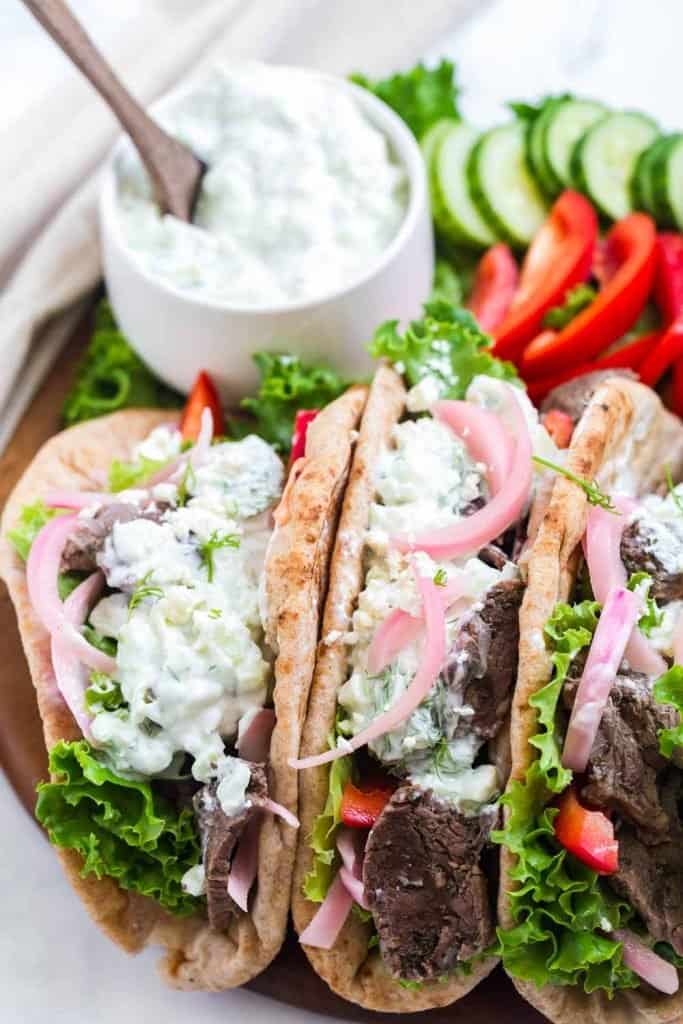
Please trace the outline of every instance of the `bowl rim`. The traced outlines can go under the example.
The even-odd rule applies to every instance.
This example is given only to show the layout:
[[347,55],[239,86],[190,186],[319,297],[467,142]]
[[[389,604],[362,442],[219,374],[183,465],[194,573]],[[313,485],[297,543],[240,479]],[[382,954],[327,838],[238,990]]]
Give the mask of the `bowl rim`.
[[[405,169],[409,189],[408,202],[399,229],[381,254],[361,273],[331,291],[293,302],[282,302],[264,306],[245,306],[218,299],[200,295],[176,285],[149,271],[125,240],[117,208],[117,178],[115,164],[122,150],[131,143],[126,133],[119,135],[108,153],[102,171],[99,193],[99,217],[102,234],[115,244],[121,255],[133,269],[148,285],[173,298],[207,310],[254,317],[280,315],[316,308],[349,295],[368,284],[392,263],[411,239],[428,203],[428,187],[426,170],[418,141],[403,120],[383,101],[370,92],[344,77],[315,69],[282,64],[267,64],[266,66],[302,75],[315,77],[342,89],[354,98],[369,116],[371,123],[385,134],[396,157]],[[214,62],[195,72],[147,106],[152,114],[171,106],[193,91],[222,62]],[[242,61],[243,66],[259,65],[266,62]]]

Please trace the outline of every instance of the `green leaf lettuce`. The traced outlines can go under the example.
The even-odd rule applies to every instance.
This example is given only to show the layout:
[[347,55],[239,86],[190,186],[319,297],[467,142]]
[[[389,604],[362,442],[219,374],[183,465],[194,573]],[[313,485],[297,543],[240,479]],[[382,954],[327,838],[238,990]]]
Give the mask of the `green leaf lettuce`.
[[452,62],[444,59],[435,67],[431,69],[420,63],[408,72],[395,74],[385,79],[373,82],[364,75],[358,73],[351,76],[351,80],[372,92],[391,107],[406,123],[418,139],[435,123],[442,118],[461,119],[457,104],[458,90],[455,75],[455,67]]
[[[330,367],[305,363],[297,356],[262,351],[253,357],[262,377],[257,396],[244,398],[240,405],[256,418],[255,432],[279,451],[285,453],[290,450],[295,416],[298,411],[304,409],[321,409],[335,399],[347,389],[347,382]],[[233,432],[239,434],[251,432],[251,427],[246,430],[243,424],[233,424]]]
[[574,607],[558,604],[545,629],[554,668],[552,680],[530,699],[538,714],[539,731],[530,741],[540,755],[530,766],[523,781],[514,781],[501,801],[509,808],[506,828],[492,835],[493,840],[504,845],[517,857],[509,876],[515,885],[508,898],[514,925],[509,929],[498,928],[495,953],[501,957],[506,970],[513,976],[542,986],[547,984],[581,986],[588,993],[601,989],[610,996],[618,989],[638,987],[636,975],[623,965],[621,944],[609,938],[608,932],[625,925],[633,914],[629,905],[611,895],[597,874],[565,851],[555,839],[553,823],[558,809],[546,805],[550,795],[562,792],[571,781],[572,774],[561,766],[561,738],[556,735],[556,713],[561,691],[573,659],[591,642],[601,607],[593,601],[584,601]]
[[180,407],[181,397],[160,382],[146,366],[119,331],[108,303],[103,300],[97,308],[94,334],[77,370],[75,381],[64,403],[63,414],[65,422],[69,425],[129,407]]
[[474,376],[482,374],[505,380],[517,380],[517,374],[513,365],[495,358],[490,352],[491,338],[481,331],[471,313],[464,309],[439,300],[425,303],[423,319],[411,323],[402,335],[398,329],[398,321],[387,321],[377,329],[369,349],[374,358],[386,358],[398,367],[410,386],[414,386],[427,376],[435,378],[441,384],[441,397],[462,399]]
[[348,756],[332,762],[329,774],[329,789],[325,807],[315,820],[310,838],[310,842],[314,855],[313,866],[305,878],[303,888],[304,895],[313,902],[320,902],[324,900],[335,874],[337,864],[336,833],[341,820],[341,805],[344,787],[351,777],[352,767],[352,758]]
[[119,777],[100,760],[85,741],[67,742],[60,741],[50,752],[50,771],[57,781],[39,784],[36,814],[55,845],[77,851],[83,858],[82,876],[113,877],[121,887],[153,898],[169,911],[180,916],[188,915],[201,908],[201,901],[183,892],[181,880],[186,871],[200,862],[200,848],[192,811],[180,811],[154,791],[149,783]]

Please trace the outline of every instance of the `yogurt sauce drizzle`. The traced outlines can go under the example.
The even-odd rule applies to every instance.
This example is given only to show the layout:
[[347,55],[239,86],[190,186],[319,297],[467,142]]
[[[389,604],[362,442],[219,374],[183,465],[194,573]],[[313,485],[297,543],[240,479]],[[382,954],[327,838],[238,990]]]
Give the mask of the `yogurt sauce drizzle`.
[[334,83],[296,70],[249,63],[231,69],[216,67],[172,108],[159,116],[159,121],[203,158],[208,166],[192,226],[168,216],[161,217],[151,195],[148,181],[132,146],[123,151],[117,165],[119,210],[124,238],[148,272],[195,295],[252,308],[291,303],[320,296],[342,287],[372,265],[395,237],[404,218],[408,196],[407,173],[393,158],[385,135],[373,126],[351,95]]

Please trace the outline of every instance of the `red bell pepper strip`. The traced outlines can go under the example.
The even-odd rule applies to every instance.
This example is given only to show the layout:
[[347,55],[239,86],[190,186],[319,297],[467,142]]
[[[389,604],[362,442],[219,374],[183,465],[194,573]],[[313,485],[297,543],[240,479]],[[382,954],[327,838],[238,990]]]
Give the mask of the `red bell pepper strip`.
[[656,242],[657,264],[654,288],[654,294],[655,300],[663,316],[665,325],[670,325],[683,311],[683,234],[668,232],[659,234]]
[[483,331],[492,332],[502,323],[511,304],[517,287],[518,275],[517,264],[509,247],[504,243],[498,243],[489,249],[480,260],[476,273],[472,293],[466,305],[476,318]]
[[641,364],[638,371],[641,381],[653,388],[668,369],[683,357],[683,314],[681,314],[662,335],[659,342]]
[[539,332],[545,314],[550,308],[561,303],[569,289],[589,278],[598,232],[597,216],[590,202],[577,192],[569,190],[563,193],[554,204],[547,219],[534,238],[524,260],[518,288],[506,317],[494,331],[494,354],[500,358],[517,360],[526,344]]
[[638,372],[640,366],[649,353],[655,348],[662,336],[662,332],[653,332],[637,338],[631,342],[592,362],[570,367],[563,372],[531,380],[527,386],[528,395],[534,403],[539,404],[550,391],[572,379],[599,370],[623,368]]
[[600,874],[611,874],[618,870],[618,856],[619,844],[615,838],[613,824],[603,812],[589,810],[580,803],[573,787],[570,787],[561,797],[558,803],[559,811],[554,824],[555,835],[560,844],[582,862]]
[[565,449],[569,447],[574,429],[574,422],[571,416],[562,410],[556,409],[552,409],[543,415],[541,420],[542,424],[556,445],[560,449]]
[[207,373],[202,370],[196,379],[181,416],[180,429],[182,436],[185,440],[196,440],[199,435],[202,413],[206,407],[210,410],[213,421],[213,436],[219,436],[225,433],[224,419],[219,396],[213,382]]
[[302,458],[305,454],[307,434],[309,426],[319,413],[319,410],[300,410],[296,413],[293,431],[291,452],[290,457],[290,464],[293,464],[297,459]]
[[356,828],[370,828],[374,825],[396,788],[396,784],[388,780],[377,781],[365,788],[356,787],[350,779],[345,785],[342,797],[341,810],[341,819],[344,825]]
[[563,371],[570,366],[576,366],[592,360],[630,329],[643,309],[651,290],[654,277],[656,258],[655,247],[656,235],[654,221],[646,214],[634,212],[613,227],[606,240],[610,263],[615,269],[593,302],[564,328],[553,337],[544,332],[526,346],[519,365],[524,376],[531,379]]
[[674,366],[672,387],[671,396],[671,408],[678,416],[683,418],[683,360],[679,360]]

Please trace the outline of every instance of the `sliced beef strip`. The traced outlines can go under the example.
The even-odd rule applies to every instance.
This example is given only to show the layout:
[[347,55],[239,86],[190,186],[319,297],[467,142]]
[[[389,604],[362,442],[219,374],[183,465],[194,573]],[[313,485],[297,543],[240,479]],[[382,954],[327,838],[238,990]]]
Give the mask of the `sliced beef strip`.
[[[621,557],[629,574],[642,571],[648,573],[653,577],[652,596],[661,604],[683,599],[683,572],[672,571],[671,566],[667,567],[658,556],[656,549],[654,527],[648,527],[648,519],[642,516],[627,525],[622,536],[621,547]],[[660,541],[664,539],[674,555],[683,549],[683,518],[678,522],[667,523],[657,520],[656,529]]]
[[520,579],[498,582],[487,591],[482,606],[464,618],[449,657],[444,676],[447,685],[452,692],[461,692],[464,703],[474,709],[474,715],[468,721],[468,726],[482,738],[492,738],[499,732],[509,708],[517,666],[519,635],[519,611],[525,587]]
[[[669,833],[669,819],[661,801],[658,786],[658,775],[668,764],[659,752],[658,730],[676,725],[679,716],[671,706],[659,704],[653,699],[650,677],[640,673],[623,671],[616,679],[610,694],[591,753],[581,793],[584,800],[590,805],[615,812],[635,826],[647,843],[661,842]],[[565,684],[563,698],[566,708],[572,707],[578,683],[572,681]]]
[[661,787],[662,804],[669,819],[668,839],[653,846],[646,845],[634,829],[627,825],[619,830],[619,870],[613,875],[607,877],[614,890],[631,904],[641,917],[650,935],[656,940],[670,943],[678,955],[683,955],[683,832],[679,812],[682,780],[680,771],[673,767],[668,773]]
[[490,543],[480,550],[478,554],[479,559],[492,568],[501,570],[511,561],[507,555],[500,547],[493,543]]
[[609,369],[595,371],[573,379],[553,389],[544,400],[541,406],[541,414],[545,413],[551,410],[559,410],[570,416],[576,425],[596,391],[607,379],[618,377],[624,377],[637,380],[637,375],[627,369]]
[[227,888],[231,860],[238,842],[248,825],[260,811],[260,806],[267,797],[268,791],[265,765],[251,763],[251,779],[247,791],[247,804],[235,815],[227,816],[222,809],[216,795],[218,783],[214,781],[203,787],[195,796],[193,802],[202,848],[205,871],[209,922],[213,928],[219,931],[225,930],[238,909],[228,893]]
[[66,543],[62,557],[61,572],[75,571],[92,572],[98,568],[97,558],[115,524],[129,522],[142,518],[158,522],[165,511],[164,507],[153,505],[143,510],[131,503],[118,502],[101,506],[93,516],[79,519],[75,530]]
[[395,977],[410,980],[423,980],[438,977],[485,948],[494,936],[487,881],[480,864],[481,852],[496,821],[497,811],[491,810],[479,816],[466,817],[429,792],[407,783],[396,791],[369,834],[363,869],[365,893],[377,929],[383,962]]

